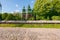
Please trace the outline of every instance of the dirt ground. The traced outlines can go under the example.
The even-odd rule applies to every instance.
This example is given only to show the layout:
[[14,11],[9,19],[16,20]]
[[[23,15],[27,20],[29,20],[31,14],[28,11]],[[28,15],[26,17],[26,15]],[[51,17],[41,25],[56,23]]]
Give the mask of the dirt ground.
[[45,28],[0,28],[0,40],[60,40],[60,29],[55,29],[51,28],[53,29]]

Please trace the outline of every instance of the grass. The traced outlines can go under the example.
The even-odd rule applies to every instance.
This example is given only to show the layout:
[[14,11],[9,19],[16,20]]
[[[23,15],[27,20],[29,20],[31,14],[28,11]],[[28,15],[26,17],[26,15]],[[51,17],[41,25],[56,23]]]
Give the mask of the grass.
[[26,28],[60,28],[60,24],[0,24],[0,27],[15,27]]

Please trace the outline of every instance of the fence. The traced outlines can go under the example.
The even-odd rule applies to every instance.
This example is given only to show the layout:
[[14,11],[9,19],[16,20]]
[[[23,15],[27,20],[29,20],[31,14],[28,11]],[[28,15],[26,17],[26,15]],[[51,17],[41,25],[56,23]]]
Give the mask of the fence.
[[0,24],[60,24],[60,21],[49,21],[45,20],[41,20],[39,21],[0,21]]

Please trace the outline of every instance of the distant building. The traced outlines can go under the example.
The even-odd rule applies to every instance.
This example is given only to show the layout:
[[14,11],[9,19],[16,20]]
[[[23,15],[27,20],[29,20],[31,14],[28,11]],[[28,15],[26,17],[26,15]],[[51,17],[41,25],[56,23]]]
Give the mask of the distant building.
[[32,18],[32,8],[31,10],[30,5],[28,5],[27,11],[24,6],[23,8],[22,11],[22,17],[24,20],[28,20],[31,16]]
[[32,16],[32,10],[30,6],[31,5],[28,5],[27,12],[27,18],[33,17]]
[[0,2],[0,14],[2,11],[2,4]]
[[22,20],[26,20],[26,12],[25,5],[22,10]]

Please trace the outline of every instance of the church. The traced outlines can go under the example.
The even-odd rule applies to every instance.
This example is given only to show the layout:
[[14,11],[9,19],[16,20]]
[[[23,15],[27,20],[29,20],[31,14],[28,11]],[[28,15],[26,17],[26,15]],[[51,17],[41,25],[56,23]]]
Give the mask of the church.
[[26,11],[25,7],[23,7],[22,12],[22,16],[23,20],[28,20],[31,16],[32,18],[32,10],[30,6],[29,4],[27,9]]

